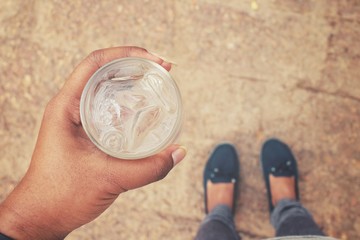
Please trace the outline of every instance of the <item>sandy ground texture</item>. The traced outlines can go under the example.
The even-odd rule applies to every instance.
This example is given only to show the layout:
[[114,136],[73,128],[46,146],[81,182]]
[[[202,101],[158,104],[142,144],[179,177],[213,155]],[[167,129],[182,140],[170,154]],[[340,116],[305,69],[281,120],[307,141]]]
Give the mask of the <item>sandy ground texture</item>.
[[360,239],[360,135],[360,2],[356,0],[286,0],[205,0],[163,1],[129,0],[84,1],[2,0],[0,10],[0,198],[2,201],[20,179],[28,167],[45,105],[58,91],[76,64],[93,50],[117,45],[138,45],[164,56],[177,63],[171,72],[177,81],[182,92],[185,109],[185,119],[180,142],[189,149],[187,158],[162,181],[122,195],[107,211],[96,220],[71,233],[66,239],[193,239],[204,214],[202,180],[203,167],[212,149],[218,142],[229,141],[235,144],[240,154],[241,176],[236,222],[238,232],[245,239],[256,239],[274,236],[274,231],[270,225],[264,185],[260,169],[259,152],[262,144],[268,137],[278,137],[290,145],[298,161],[302,202],[310,210],[321,227],[328,235],[343,239]]

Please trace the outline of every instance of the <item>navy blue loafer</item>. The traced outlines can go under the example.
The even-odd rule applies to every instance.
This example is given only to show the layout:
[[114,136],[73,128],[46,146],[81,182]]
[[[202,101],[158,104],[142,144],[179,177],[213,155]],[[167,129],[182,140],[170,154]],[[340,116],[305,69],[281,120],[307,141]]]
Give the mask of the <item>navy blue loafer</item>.
[[268,139],[263,145],[260,158],[266,187],[270,213],[274,210],[274,206],[272,203],[272,198],[270,186],[270,174],[276,177],[295,177],[295,186],[296,200],[300,201],[299,200],[298,175],[297,163],[289,147],[284,143],[279,140],[275,139]]
[[204,190],[205,212],[208,213],[207,204],[207,182],[210,181],[213,183],[235,183],[233,199],[233,214],[235,213],[235,209],[238,189],[239,177],[239,163],[237,151],[233,145],[226,143],[217,146],[212,153],[209,158],[205,167],[204,172],[204,176],[203,180]]

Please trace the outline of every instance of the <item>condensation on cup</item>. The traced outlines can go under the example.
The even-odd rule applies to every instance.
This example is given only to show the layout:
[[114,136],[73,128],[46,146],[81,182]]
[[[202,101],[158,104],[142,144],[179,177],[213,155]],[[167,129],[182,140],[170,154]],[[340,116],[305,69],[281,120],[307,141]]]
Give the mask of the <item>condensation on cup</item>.
[[125,159],[138,159],[153,155],[164,149],[176,140],[181,129],[182,121],[182,104],[180,92],[175,82],[169,73],[163,67],[156,63],[142,58],[123,58],[111,62],[100,68],[89,80],[82,93],[80,104],[80,115],[83,128],[93,143],[104,152],[114,157]]

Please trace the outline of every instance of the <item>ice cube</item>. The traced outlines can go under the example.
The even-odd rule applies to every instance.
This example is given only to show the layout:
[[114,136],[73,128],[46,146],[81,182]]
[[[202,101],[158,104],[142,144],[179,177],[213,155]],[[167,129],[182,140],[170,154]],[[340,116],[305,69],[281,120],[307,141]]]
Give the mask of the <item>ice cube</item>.
[[105,147],[111,151],[114,152],[119,152],[125,149],[127,144],[126,139],[123,135],[123,134],[118,131],[110,130],[109,130],[102,133],[101,141],[104,146]]
[[165,81],[159,74],[155,73],[151,73],[144,76],[145,84],[149,87],[150,87],[153,92],[156,96],[156,101],[157,99],[167,112],[174,112],[176,108],[176,104],[174,98],[175,95],[172,86]]
[[141,145],[141,144],[150,131],[154,129],[161,121],[163,117],[161,110],[162,109],[157,106],[149,106],[147,107],[142,109],[137,112],[135,116],[133,121],[133,125],[131,129],[131,135],[130,139],[132,139],[131,148],[134,149]]

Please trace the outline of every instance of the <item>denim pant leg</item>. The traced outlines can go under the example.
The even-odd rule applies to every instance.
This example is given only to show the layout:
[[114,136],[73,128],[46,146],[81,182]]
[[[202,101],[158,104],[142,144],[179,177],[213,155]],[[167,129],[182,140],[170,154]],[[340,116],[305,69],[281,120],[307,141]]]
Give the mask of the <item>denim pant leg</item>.
[[224,205],[218,205],[206,216],[201,225],[196,236],[196,240],[240,240],[239,235],[237,234],[232,214],[231,210],[228,206]]
[[276,231],[276,236],[296,236],[313,235],[324,236],[324,234],[314,221],[309,211],[302,206],[300,202],[294,200],[284,199],[279,202],[276,206],[271,215],[271,222],[274,227]]

